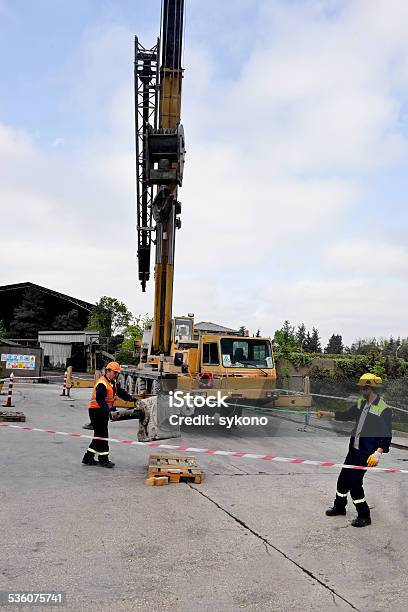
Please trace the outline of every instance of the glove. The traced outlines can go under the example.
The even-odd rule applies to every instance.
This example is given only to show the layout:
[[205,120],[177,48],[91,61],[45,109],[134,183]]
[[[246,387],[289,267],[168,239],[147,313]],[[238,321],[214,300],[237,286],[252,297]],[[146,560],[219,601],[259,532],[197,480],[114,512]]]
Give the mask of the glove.
[[320,410],[314,413],[317,418],[322,418],[326,417],[326,418],[334,416],[333,415],[333,413],[329,411],[326,411]]
[[381,452],[377,450],[372,455],[371,454],[367,460],[367,466],[370,467],[376,467],[378,464],[381,457]]

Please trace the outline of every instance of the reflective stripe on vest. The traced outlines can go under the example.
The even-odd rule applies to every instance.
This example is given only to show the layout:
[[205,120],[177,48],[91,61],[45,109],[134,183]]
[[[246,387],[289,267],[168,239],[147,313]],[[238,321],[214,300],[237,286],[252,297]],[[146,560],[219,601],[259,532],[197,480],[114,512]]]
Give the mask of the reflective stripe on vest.
[[357,404],[361,412],[357,425],[354,440],[354,448],[359,450],[360,435],[364,425],[367,415],[370,414],[377,416],[380,416],[384,410],[388,408],[387,404],[379,397],[378,403],[369,405],[367,401],[363,398],[358,400]]
[[105,400],[109,408],[113,407],[115,397],[114,388],[112,384],[103,376],[96,381],[93,389],[92,396],[91,400],[88,405],[88,408],[101,408],[96,400],[96,388],[98,384],[103,384],[106,388],[107,392]]
[[[378,416],[380,416],[384,410],[388,408],[388,406],[384,400],[380,398],[379,399],[378,403],[372,403],[370,406],[369,413]],[[358,400],[358,406],[361,411],[362,406],[366,401],[364,398]]]

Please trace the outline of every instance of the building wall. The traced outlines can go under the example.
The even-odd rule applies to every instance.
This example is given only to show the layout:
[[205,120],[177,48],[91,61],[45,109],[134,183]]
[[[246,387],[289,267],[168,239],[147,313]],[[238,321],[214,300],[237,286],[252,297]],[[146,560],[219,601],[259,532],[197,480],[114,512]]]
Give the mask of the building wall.
[[72,349],[72,345],[69,343],[55,343],[45,342],[41,341],[41,347],[44,352],[44,358],[47,357],[49,358],[49,366],[58,368],[62,368],[66,367],[67,359],[71,357]]
[[334,373],[335,369],[335,360],[328,358],[314,357],[310,366],[303,366],[296,368],[291,362],[284,358],[280,358],[276,363],[277,371],[277,375],[286,390],[287,389],[294,391],[303,391],[304,380],[305,376],[310,376],[311,368],[316,367],[329,370]]

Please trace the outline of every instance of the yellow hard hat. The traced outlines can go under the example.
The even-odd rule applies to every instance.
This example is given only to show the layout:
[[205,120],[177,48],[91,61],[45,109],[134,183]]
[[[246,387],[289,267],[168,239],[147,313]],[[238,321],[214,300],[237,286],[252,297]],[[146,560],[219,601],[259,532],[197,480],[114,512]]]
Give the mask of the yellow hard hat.
[[375,387],[377,388],[382,386],[382,381],[381,377],[374,375],[376,374],[369,373],[365,373],[367,374],[362,375],[359,380],[357,384],[358,386],[363,387]]

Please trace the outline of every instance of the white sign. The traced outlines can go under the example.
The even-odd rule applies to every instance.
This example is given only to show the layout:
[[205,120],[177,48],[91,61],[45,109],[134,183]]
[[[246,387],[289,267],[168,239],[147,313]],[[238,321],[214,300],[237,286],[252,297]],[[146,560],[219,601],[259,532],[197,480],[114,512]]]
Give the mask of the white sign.
[[229,354],[223,354],[222,357],[222,361],[223,367],[231,367],[231,358]]
[[6,363],[6,369],[16,369],[35,370],[36,355],[10,354],[1,354],[1,361]]

